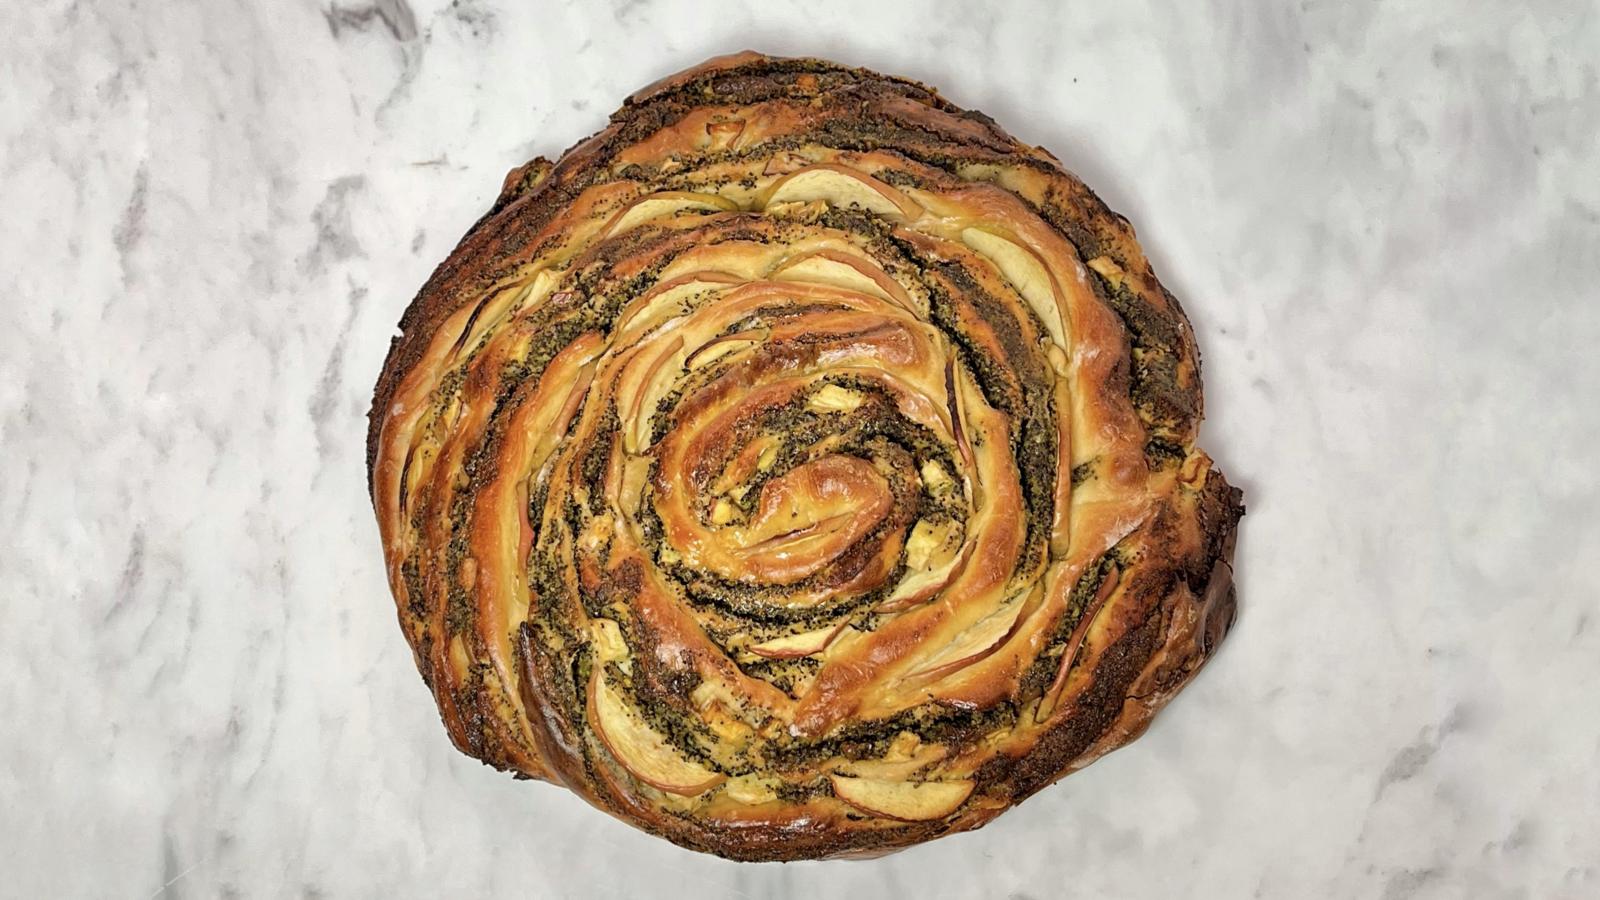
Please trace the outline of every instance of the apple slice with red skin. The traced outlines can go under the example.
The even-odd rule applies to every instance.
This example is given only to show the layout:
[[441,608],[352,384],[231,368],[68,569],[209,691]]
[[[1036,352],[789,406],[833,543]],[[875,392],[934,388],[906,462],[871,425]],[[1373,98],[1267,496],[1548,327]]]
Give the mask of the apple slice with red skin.
[[588,712],[596,734],[616,761],[639,781],[665,792],[687,796],[698,795],[726,780],[726,776],[685,758],[631,709],[604,677],[598,665],[590,680]]
[[1015,632],[1036,596],[1020,595],[1001,604],[1001,606],[976,623],[927,665],[910,673],[907,677],[935,680],[974,663],[992,654]]
[[865,173],[840,165],[823,163],[810,166],[783,177],[770,188],[763,207],[786,202],[820,200],[836,208],[855,206],[879,215],[915,219],[922,211],[920,205],[895,188]]
[[813,655],[826,649],[848,623],[842,621],[836,625],[827,628],[776,638],[748,647],[749,651],[760,656],[776,659],[788,659]]
[[1035,723],[1043,723],[1054,713],[1074,662],[1095,616],[1114,592],[1120,580],[1120,569],[1112,568],[1102,581],[1094,598],[1066,643],[1056,677],[1043,695],[1035,713]]
[[612,236],[625,232],[654,219],[665,218],[686,210],[695,210],[707,212],[725,212],[738,210],[737,204],[718,195],[681,191],[663,191],[640,198],[614,215],[606,225],[606,236]]
[[966,780],[947,781],[911,782],[861,778],[832,774],[830,778],[836,796],[850,805],[873,815],[903,821],[925,821],[943,818],[957,811],[973,791],[974,783]]

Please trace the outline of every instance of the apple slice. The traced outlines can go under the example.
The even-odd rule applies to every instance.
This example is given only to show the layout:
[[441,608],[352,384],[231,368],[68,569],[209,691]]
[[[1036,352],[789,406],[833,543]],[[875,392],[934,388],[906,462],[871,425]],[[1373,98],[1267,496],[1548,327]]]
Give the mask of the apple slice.
[[708,149],[715,151],[733,149],[745,129],[746,121],[741,118],[726,118],[707,123],[705,130],[708,141]]
[[807,402],[807,409],[817,412],[848,412],[859,408],[865,398],[861,392],[832,384],[825,384],[811,395]]
[[766,199],[764,206],[787,202],[820,200],[834,207],[854,206],[882,216],[914,218],[922,211],[917,205],[898,190],[869,176],[841,166],[819,165],[801,170],[785,177],[776,184]]
[[626,660],[630,653],[617,621],[603,617],[590,620],[589,627],[591,647],[600,663]]
[[949,755],[946,747],[935,744],[923,744],[913,732],[901,732],[891,744],[883,758],[853,761],[841,769],[841,775],[879,781],[903,781],[922,769],[944,760]]
[[727,777],[684,757],[635,713],[603,676],[598,666],[590,682],[588,710],[596,734],[619,764],[640,781],[662,791],[687,796],[698,795],[721,783]]
[[[628,408],[625,418],[624,446],[628,453],[639,453],[649,446],[652,422],[658,402],[672,390],[673,378],[681,364],[683,340],[681,335],[676,335],[669,341],[663,342],[653,356],[641,356],[628,363],[617,392],[618,404],[626,403]],[[636,369],[641,373],[637,377],[633,374]]]
[[972,543],[964,540],[963,530],[954,521],[936,525],[926,520],[919,520],[906,542],[906,573],[893,591],[876,606],[878,612],[898,611],[924,601],[942,589],[963,565],[972,548]]
[[1116,589],[1120,581],[1121,569],[1113,567],[1105,576],[1095,596],[1083,613],[1077,625],[1066,642],[1056,676],[1051,685],[1042,696],[1035,712],[1035,723],[1043,723],[1054,713],[1078,654],[1088,632],[1100,610]]
[[751,775],[746,775],[731,779],[725,790],[725,795],[736,802],[747,805],[758,805],[778,799],[778,789],[783,785],[780,779]]
[[944,648],[907,676],[908,678],[941,677],[980,660],[998,648],[1013,632],[1030,593],[1023,592],[1005,600],[994,610],[959,634]]
[[728,289],[732,279],[720,273],[696,273],[663,283],[633,301],[619,313],[612,333],[620,338],[633,332],[653,329],[674,316],[681,315],[692,301],[713,291]]
[[717,195],[682,191],[667,191],[646,196],[619,212],[608,226],[606,236],[611,237],[635,228],[651,220],[671,216],[686,210],[701,210],[711,212],[731,211],[738,209],[738,205],[732,201]]
[[760,344],[761,340],[756,337],[744,337],[755,332],[741,332],[736,334],[720,337],[707,342],[687,358],[684,365],[691,371],[699,369],[729,354],[747,350]]
[[1004,276],[1023,297],[1044,323],[1054,343],[1063,348],[1067,346],[1067,334],[1059,304],[1054,280],[1045,266],[1032,251],[1008,239],[979,228],[965,228],[961,235],[963,242],[972,249],[991,260]]
[[881,299],[909,308],[903,289],[878,268],[869,263],[835,251],[822,250],[791,259],[774,270],[769,277],[779,281],[797,281],[834,286]]
[[966,800],[975,786],[972,781],[932,781],[919,783],[860,778],[831,774],[830,778],[836,796],[852,806],[873,815],[905,821],[924,821],[942,818],[954,813]]
[[750,652],[764,657],[780,659],[802,657],[821,652],[828,646],[845,625],[842,621],[839,625],[772,639],[749,647]]

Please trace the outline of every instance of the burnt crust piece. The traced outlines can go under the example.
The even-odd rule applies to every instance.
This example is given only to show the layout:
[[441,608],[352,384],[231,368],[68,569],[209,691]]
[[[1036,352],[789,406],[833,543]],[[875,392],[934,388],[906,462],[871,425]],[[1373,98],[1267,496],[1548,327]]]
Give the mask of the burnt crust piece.
[[745,861],[871,855],[980,826],[1041,788],[1133,739],[1214,653],[1236,614],[1230,559],[1242,500],[1195,443],[1202,412],[1198,349],[1179,303],[1158,283],[1129,226],[1044,150],[1020,145],[984,114],[960,109],[918,83],[824,62],[744,53],[712,60],[632,95],[605,129],[551,162],[540,158],[510,172],[492,209],[475,224],[406,310],[377,384],[368,431],[368,476],[401,625],[455,745],[496,768],[566,786],[606,812],[685,847]]

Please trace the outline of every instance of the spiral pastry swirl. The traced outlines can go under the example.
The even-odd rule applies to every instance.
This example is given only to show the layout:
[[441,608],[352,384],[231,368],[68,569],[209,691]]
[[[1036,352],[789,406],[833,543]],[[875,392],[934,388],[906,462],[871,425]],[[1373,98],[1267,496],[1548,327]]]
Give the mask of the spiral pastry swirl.
[[1156,281],[1128,226],[1051,157],[915,83],[822,62],[743,54],[711,61],[632,96],[606,129],[552,163],[539,159],[511,173],[499,198],[408,308],[377,387],[369,438],[371,488],[402,626],[456,746],[495,767],[564,785],[611,813],[684,846],[743,860],[875,854],[983,824],[1036,790],[1134,737],[1211,654],[1234,617],[1229,560],[1240,500],[1194,443],[1202,411],[1197,350],[1181,309]]

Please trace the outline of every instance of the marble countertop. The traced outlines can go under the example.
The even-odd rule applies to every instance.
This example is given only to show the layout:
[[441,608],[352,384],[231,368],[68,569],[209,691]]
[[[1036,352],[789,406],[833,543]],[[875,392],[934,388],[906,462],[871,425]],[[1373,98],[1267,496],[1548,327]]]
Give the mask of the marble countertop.
[[[48,0],[10,10],[0,45],[0,303],[0,570],[5,576],[0,665],[0,896],[1006,897],[1592,897],[1600,894],[1600,304],[1600,15],[1594,2],[1055,4],[804,2],[513,3],[506,0],[327,0],[101,4]],[[870,862],[740,865],[691,854],[627,828],[557,788],[513,782],[452,750],[394,620],[363,475],[365,405],[398,316],[420,283],[491,200],[506,169],[589,135],[629,91],[709,55],[743,48],[831,57],[925,80],[1055,153],[1136,224],[1160,276],[1187,307],[1205,352],[1208,414],[1203,440],[1249,504],[1238,550],[1241,620],[1218,658],[1142,739],[976,832]]]

